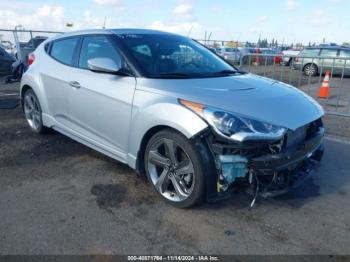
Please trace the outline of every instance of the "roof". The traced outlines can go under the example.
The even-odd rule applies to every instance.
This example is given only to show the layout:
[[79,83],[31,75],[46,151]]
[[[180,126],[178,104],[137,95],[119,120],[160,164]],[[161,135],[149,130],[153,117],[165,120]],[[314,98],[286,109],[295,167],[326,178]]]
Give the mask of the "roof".
[[320,48],[325,49],[349,49],[350,51],[350,47],[346,46],[332,45],[320,45],[318,46],[307,47],[304,49],[322,49]]
[[137,29],[133,28],[127,29],[129,28],[121,29],[98,29],[82,30],[69,32],[62,34],[60,34],[54,37],[50,38],[50,40],[59,39],[57,38],[65,37],[82,35],[89,34],[140,34],[153,34],[172,35],[176,35],[172,33],[155,30],[147,29]]
[[173,33],[165,32],[157,30],[148,29],[144,29],[126,28],[124,29],[110,29],[106,30],[109,31],[115,34],[157,34],[170,35],[174,35]]

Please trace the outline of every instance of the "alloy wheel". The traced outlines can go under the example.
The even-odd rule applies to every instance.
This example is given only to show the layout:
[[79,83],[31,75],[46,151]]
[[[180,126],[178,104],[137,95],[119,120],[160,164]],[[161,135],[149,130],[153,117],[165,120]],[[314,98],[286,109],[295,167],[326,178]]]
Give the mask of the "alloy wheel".
[[27,121],[32,129],[37,131],[41,128],[42,124],[41,110],[37,99],[33,92],[26,92],[24,99],[24,110]]
[[148,160],[148,171],[152,182],[158,192],[169,200],[177,202],[183,201],[189,197],[193,191],[195,180],[193,163],[186,152],[174,140],[167,138],[162,138],[155,142],[151,147],[148,153],[147,162]]
[[305,69],[305,74],[308,76],[314,76],[316,74],[316,70],[317,70],[315,66],[312,64],[310,64],[306,66]]

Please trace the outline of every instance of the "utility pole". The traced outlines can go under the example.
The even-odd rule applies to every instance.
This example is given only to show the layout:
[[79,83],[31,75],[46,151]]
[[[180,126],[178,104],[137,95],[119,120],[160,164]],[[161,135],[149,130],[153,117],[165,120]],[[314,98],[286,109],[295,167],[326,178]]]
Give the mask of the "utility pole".
[[106,21],[107,17],[105,15],[104,20],[103,29],[106,29]]
[[188,32],[187,37],[189,37],[193,29],[193,24]]
[[242,34],[242,32],[240,32],[237,39],[236,43],[236,47],[238,47],[238,44]]
[[210,39],[212,34],[212,33],[211,31],[208,37],[208,46],[209,44]]

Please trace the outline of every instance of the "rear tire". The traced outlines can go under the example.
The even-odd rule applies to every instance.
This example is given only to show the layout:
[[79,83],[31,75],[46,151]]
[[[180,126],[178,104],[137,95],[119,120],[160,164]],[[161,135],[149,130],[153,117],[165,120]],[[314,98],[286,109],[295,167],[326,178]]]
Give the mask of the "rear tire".
[[308,76],[316,76],[318,72],[318,67],[314,64],[310,63],[305,65],[303,70],[305,75]]
[[27,121],[32,131],[39,134],[47,133],[50,129],[46,127],[43,125],[42,116],[42,112],[40,104],[38,99],[36,95],[32,89],[27,89],[23,97],[23,110]]
[[205,177],[201,158],[193,143],[181,134],[171,129],[165,129],[155,134],[149,141],[146,147],[144,159],[145,163],[146,174],[148,179],[158,193],[167,203],[180,208],[186,208],[191,207],[203,201],[205,190]]

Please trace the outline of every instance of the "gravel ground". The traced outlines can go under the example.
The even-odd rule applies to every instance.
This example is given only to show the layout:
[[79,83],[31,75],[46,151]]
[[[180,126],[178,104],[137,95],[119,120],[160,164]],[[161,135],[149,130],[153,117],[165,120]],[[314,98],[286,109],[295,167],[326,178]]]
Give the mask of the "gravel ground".
[[334,115],[326,115],[326,117],[324,117],[324,124],[326,128],[326,134],[331,137],[333,137],[344,140],[350,142],[350,117],[346,117]]
[[302,188],[282,197],[268,200],[259,200],[254,209],[249,210],[248,206],[251,199],[242,192],[236,192],[229,200],[216,204],[203,204],[196,208],[188,210],[176,209],[164,203],[153,190],[144,177],[138,175],[128,167],[54,132],[48,135],[36,135],[29,130],[19,108],[12,110],[0,110],[0,254],[214,254],[350,254],[350,208],[349,204],[350,184],[350,161],[350,144],[326,141],[326,152],[322,167],[316,176],[308,181]]

